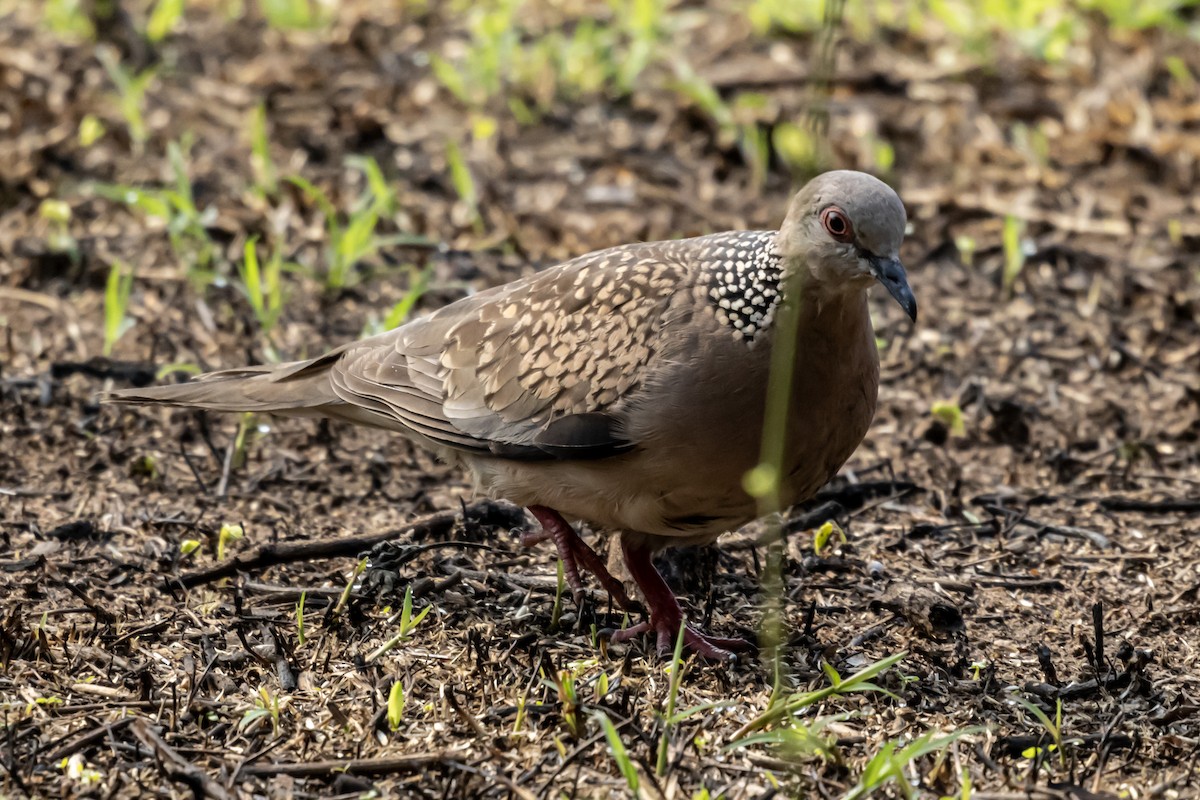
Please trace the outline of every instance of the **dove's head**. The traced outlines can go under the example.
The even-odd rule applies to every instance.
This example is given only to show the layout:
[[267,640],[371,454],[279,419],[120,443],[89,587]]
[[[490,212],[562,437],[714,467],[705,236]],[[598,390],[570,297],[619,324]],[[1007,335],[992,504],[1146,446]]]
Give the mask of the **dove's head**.
[[803,278],[802,285],[817,290],[834,291],[864,287],[876,280],[882,284],[912,320],[916,320],[916,302],[898,255],[906,225],[906,211],[895,191],[878,179],[861,172],[841,170],[824,173],[811,180],[793,198],[779,235],[779,247],[783,256]]

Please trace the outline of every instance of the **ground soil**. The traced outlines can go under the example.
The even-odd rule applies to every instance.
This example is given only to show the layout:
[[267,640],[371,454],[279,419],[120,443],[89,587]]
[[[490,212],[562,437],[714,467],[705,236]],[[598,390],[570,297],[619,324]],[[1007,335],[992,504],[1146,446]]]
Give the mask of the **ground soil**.
[[[453,520],[470,491],[462,475],[399,438],[311,420],[259,419],[243,465],[227,465],[238,419],[98,405],[97,393],[180,362],[215,368],[265,360],[264,342],[245,299],[229,283],[198,292],[161,226],[91,192],[92,183],[167,184],[166,144],[189,133],[192,188],[224,264],[237,263],[248,235],[285,242],[289,260],[320,266],[326,236],[319,212],[289,185],[270,203],[252,194],[247,116],[265,101],[275,164],[322,186],[345,208],[363,187],[345,155],[375,156],[399,195],[380,231],[425,237],[366,260],[353,287],[333,294],[297,275],[271,343],[284,358],[297,358],[356,337],[409,290],[413,266],[432,270],[418,312],[575,254],[622,242],[778,224],[798,177],[775,160],[760,183],[738,147],[652,68],[628,98],[558,100],[536,124],[518,125],[502,97],[483,110],[500,121],[494,137],[465,145],[475,119],[430,76],[424,52],[449,52],[465,35],[455,19],[350,6],[328,32],[281,35],[252,15],[234,26],[201,4],[162,45],[138,46],[120,23],[100,32],[134,62],[162,64],[147,101],[148,142],[130,141],[92,44],[68,44],[17,14],[0,19],[0,478],[0,794],[11,796],[354,796],[371,787],[398,797],[602,797],[626,789],[593,712],[601,708],[618,727],[648,797],[841,796],[885,742],[978,726],[978,730],[905,772],[928,796],[959,795],[965,773],[981,797],[1196,796],[1200,732],[1200,206],[1200,103],[1163,65],[1171,55],[1200,77],[1199,49],[1184,38],[1154,33],[1103,36],[1065,65],[1047,65],[1000,46],[986,67],[931,40],[898,35],[839,46],[828,97],[828,165],[876,168],[878,139],[895,147],[886,176],[908,203],[913,228],[903,253],[922,312],[913,327],[884,296],[872,299],[882,350],[880,409],[869,437],[827,493],[848,540],[814,554],[812,506],[791,511],[784,551],[787,684],[798,689],[828,686],[822,662],[846,675],[892,653],[908,656],[878,682],[893,693],[829,699],[805,716],[852,712],[829,728],[840,755],[834,761],[762,745],[723,749],[769,702],[772,675],[755,657],[727,667],[688,660],[677,707],[722,701],[674,726],[666,774],[654,775],[669,675],[648,645],[596,646],[591,630],[620,624],[598,592],[579,609],[567,597],[555,624],[555,554],[546,546],[523,551],[503,518]],[[751,90],[766,97],[764,124],[805,119],[815,97],[806,72],[820,44],[808,36],[767,41],[742,24],[691,25],[675,44],[726,97]],[[663,569],[711,631],[752,634],[762,615],[763,524],[726,536],[717,549],[668,554]],[[363,549],[253,568],[181,590],[171,579],[215,564],[217,532],[228,523],[246,531],[228,550],[395,532],[399,544],[443,541],[360,587],[333,613]],[[131,328],[104,362],[102,295],[113,258],[135,266]],[[479,194],[479,225],[455,191],[444,156],[448,139],[462,142]],[[410,638],[374,660],[371,652],[396,633],[400,592],[410,584],[427,615]],[[77,258],[58,252],[38,205],[49,196],[68,201]],[[1004,216],[1020,221],[1028,258],[1009,292],[1002,285]],[[1063,749],[1050,752],[1043,728],[1013,697],[1062,713]],[[391,731],[384,706],[396,680],[407,698],[402,724]],[[75,135],[87,113],[102,119],[108,132],[88,148]],[[549,680],[563,669],[578,676],[578,708]],[[939,401],[962,408],[961,432],[930,413]],[[304,591],[307,641],[298,642],[295,608]]]

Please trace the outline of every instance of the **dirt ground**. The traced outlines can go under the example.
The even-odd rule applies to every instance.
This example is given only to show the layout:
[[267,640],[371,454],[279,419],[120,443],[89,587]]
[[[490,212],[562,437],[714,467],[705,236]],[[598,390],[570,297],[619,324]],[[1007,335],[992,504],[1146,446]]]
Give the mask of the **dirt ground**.
[[[822,499],[840,505],[790,511],[784,561],[788,689],[824,688],[823,662],[846,676],[887,655],[908,654],[876,681],[890,692],[829,697],[802,717],[849,713],[828,726],[836,758],[759,745],[726,748],[771,699],[772,674],[754,657],[727,667],[688,660],[676,708],[720,702],[672,725],[666,770],[655,769],[670,674],[646,644],[597,646],[592,630],[621,624],[598,592],[580,609],[567,598],[557,611],[553,549],[521,550],[503,514],[462,513],[465,478],[399,438],[317,421],[257,419],[240,465],[231,465],[237,418],[98,405],[97,393],[184,362],[210,369],[266,360],[265,338],[231,276],[249,235],[283,244],[288,260],[319,266],[328,237],[319,209],[287,182],[271,200],[253,194],[246,120],[263,101],[278,174],[303,174],[345,209],[364,188],[347,155],[374,156],[398,195],[379,232],[421,237],[364,260],[355,285],[335,293],[295,274],[271,345],[286,360],[356,338],[409,291],[417,267],[432,275],[417,313],[578,253],[623,242],[777,225],[799,177],[775,157],[761,181],[735,138],[681,98],[660,65],[649,68],[627,98],[559,97],[536,121],[516,122],[502,98],[469,110],[432,77],[428,55],[462,48],[465,26],[452,14],[347,4],[327,31],[281,34],[251,12],[236,25],[202,2],[158,45],[139,44],[121,23],[99,32],[133,63],[161,65],[146,98],[147,142],[132,142],[93,43],[69,44],[17,11],[0,18],[0,796],[204,796],[605,797],[630,791],[593,712],[613,720],[648,797],[843,797],[886,743],[980,727],[902,771],[923,796],[986,797],[1194,797],[1200,790],[1200,242],[1200,102],[1177,68],[1200,80],[1200,48],[1184,34],[1093,32],[1087,47],[1052,65],[1000,45],[987,66],[914,33],[839,42],[829,87],[826,165],[879,171],[905,198],[913,225],[903,255],[922,313],[914,327],[881,295],[873,298],[884,373],[878,416],[866,441]],[[764,129],[809,116],[819,36],[769,37],[692,3],[671,44],[725,99],[753,92]],[[662,569],[716,634],[752,634],[761,618],[762,524],[723,537],[718,549],[667,554]],[[227,277],[200,291],[163,226],[95,193],[94,184],[169,185],[167,144],[188,135],[191,190]],[[170,580],[214,565],[222,525],[243,526],[228,555],[253,556],[256,547],[363,537],[449,545],[411,551],[335,607],[366,544],[248,568],[181,587]],[[130,329],[103,361],[104,286],[114,258],[134,266]],[[460,144],[479,196],[477,223],[451,177],[446,142]],[[429,615],[394,649],[371,656],[400,629],[396,613],[406,586]],[[68,203],[75,258],[52,245],[55,225],[38,211],[46,197]],[[816,555],[808,528],[833,513],[848,539]],[[1024,268],[1005,290],[1005,219],[1018,228]],[[1061,717],[1061,749],[1016,696]],[[386,700],[398,681],[407,700],[399,727],[388,725]],[[106,132],[86,148],[77,134],[89,114]],[[938,402],[962,409],[961,431],[930,411]],[[493,136],[470,137],[481,116],[497,122]],[[574,699],[552,680],[563,671],[575,678]],[[300,642],[296,606],[304,592],[305,640]],[[890,142],[895,162],[881,163],[878,142]]]

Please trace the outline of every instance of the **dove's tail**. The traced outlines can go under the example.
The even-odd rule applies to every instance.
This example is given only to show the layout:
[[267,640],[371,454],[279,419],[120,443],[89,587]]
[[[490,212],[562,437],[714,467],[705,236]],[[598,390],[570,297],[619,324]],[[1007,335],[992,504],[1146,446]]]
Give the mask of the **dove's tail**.
[[336,351],[316,359],[265,366],[242,367],[206,373],[190,381],[179,384],[117,390],[102,396],[104,401],[125,404],[157,404],[205,409],[226,412],[268,412],[298,416],[329,415],[332,410],[344,404],[334,391],[329,370],[340,354]]

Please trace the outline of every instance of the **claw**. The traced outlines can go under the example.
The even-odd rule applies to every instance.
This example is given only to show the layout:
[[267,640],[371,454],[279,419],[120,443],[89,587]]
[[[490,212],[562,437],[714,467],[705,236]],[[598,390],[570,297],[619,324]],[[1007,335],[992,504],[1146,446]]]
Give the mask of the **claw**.
[[638,604],[629,597],[622,582],[613,576],[595,551],[578,534],[574,529],[558,512],[544,506],[533,506],[528,509],[542,526],[541,532],[522,532],[520,540],[521,546],[530,546],[549,539],[554,541],[564,568],[564,578],[571,590],[577,606],[583,602],[584,589],[580,571],[581,567],[594,575],[620,608],[629,611],[639,610]]
[[[683,611],[674,595],[652,563],[650,548],[632,544],[627,537],[622,537],[622,549],[627,564],[650,608],[650,619],[611,634],[611,641],[621,643],[649,633],[657,634],[657,650],[660,656],[669,657],[673,652],[675,640],[683,623]],[[744,639],[710,636],[688,624],[683,632],[685,648],[707,659],[719,661],[731,661],[736,659],[736,653],[754,649],[756,645]]]

